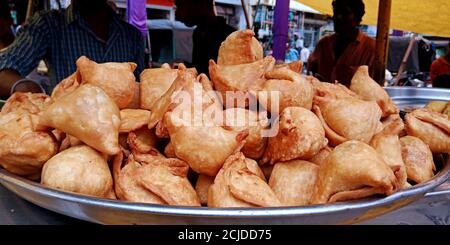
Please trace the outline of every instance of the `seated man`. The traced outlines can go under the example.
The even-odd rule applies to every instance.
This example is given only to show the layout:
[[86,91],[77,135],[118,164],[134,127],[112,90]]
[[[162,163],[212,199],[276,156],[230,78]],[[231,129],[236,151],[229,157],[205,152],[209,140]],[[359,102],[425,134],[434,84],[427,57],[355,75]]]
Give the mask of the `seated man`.
[[45,60],[49,69],[50,85],[46,89],[48,93],[63,79],[73,73],[76,69],[76,61],[80,56],[85,55],[97,62],[134,62],[139,65],[134,74],[138,77],[144,67],[144,40],[138,30],[121,20],[111,9],[105,0],[73,0],[71,5],[67,9],[60,11],[51,11],[38,14],[29,20],[28,24],[22,28],[16,39],[8,49],[0,54],[0,96],[4,98],[9,96],[12,86],[17,91],[41,92],[41,85],[27,80],[20,80],[37,67],[40,60]]
[[364,65],[369,66],[370,73],[373,75],[373,65],[375,57],[375,40],[362,33],[358,28],[365,13],[365,7],[362,0],[334,0],[332,4],[334,13],[333,18],[335,34],[322,38],[318,43],[316,48],[310,56],[308,62],[308,70],[321,80],[327,82],[333,82],[337,81],[349,87],[352,78],[358,67]]
[[450,43],[449,41],[448,47],[448,51],[446,55],[441,57],[433,62],[430,69],[430,74],[433,87],[450,88]]

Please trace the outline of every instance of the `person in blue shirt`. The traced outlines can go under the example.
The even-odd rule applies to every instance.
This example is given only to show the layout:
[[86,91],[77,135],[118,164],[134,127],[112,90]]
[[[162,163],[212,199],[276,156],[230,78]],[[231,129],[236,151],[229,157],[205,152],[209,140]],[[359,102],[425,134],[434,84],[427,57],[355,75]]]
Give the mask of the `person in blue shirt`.
[[71,5],[67,9],[47,11],[35,14],[19,32],[16,39],[6,50],[0,53],[0,96],[4,98],[9,96],[13,86],[15,91],[32,92],[41,92],[43,88],[40,84],[24,79],[32,70],[36,68],[41,60],[45,61],[49,71],[50,84],[44,89],[48,94],[63,79],[76,71],[76,60],[83,55],[99,63],[110,62],[135,62],[138,66],[135,72],[136,78],[144,68],[144,40],[141,33],[134,27],[120,19],[113,11],[106,0],[73,0]]
[[285,62],[288,63],[292,62],[297,61],[301,58],[300,57],[299,53],[291,44],[287,43],[286,47]]

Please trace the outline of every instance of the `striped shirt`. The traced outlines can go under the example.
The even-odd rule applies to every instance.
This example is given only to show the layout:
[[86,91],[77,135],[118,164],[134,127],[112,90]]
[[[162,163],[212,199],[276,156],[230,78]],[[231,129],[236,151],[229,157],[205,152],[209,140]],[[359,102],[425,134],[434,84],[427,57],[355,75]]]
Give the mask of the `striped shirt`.
[[83,55],[99,63],[110,62],[134,62],[138,64],[135,74],[137,79],[144,66],[144,41],[140,32],[132,26],[122,20],[114,13],[108,31],[108,37],[107,41],[102,40],[95,35],[81,15],[70,6],[66,10],[49,11],[33,16],[26,27],[22,28],[16,39],[6,51],[0,53],[0,70],[7,69],[11,69],[16,71],[23,77],[27,76],[30,72],[38,66],[40,60],[44,60],[49,68],[49,73],[50,83],[46,89],[49,92],[63,79],[73,73],[76,69],[76,60]]

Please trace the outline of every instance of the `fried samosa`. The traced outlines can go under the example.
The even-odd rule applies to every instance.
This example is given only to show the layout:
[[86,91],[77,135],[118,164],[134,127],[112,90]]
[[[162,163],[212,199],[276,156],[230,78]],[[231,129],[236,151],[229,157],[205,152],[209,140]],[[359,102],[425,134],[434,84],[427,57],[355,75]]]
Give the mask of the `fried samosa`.
[[[244,140],[248,135],[248,130],[237,132],[232,130],[228,130],[221,126],[207,113],[205,113],[208,108],[219,109],[215,104],[214,97],[210,97],[205,93],[201,84],[195,81],[183,88],[182,98],[176,97],[169,110],[165,113],[164,122],[170,136],[171,144],[177,157],[187,162],[195,172],[211,176],[215,176],[228,156],[241,149],[245,142]],[[224,113],[221,109],[219,113]],[[205,96],[197,96],[202,94]]]
[[263,59],[263,49],[258,40],[254,36],[254,32],[251,30],[241,30],[231,33],[222,43],[218,52],[217,64],[226,66],[233,65],[237,65],[251,63]]
[[121,109],[126,108],[131,101],[132,101],[135,90],[135,81],[136,79],[133,73],[137,66],[135,63],[119,63],[113,62],[98,64],[84,56],[81,56],[76,62],[77,67],[81,76],[82,84],[91,84],[100,87],[117,105]]
[[34,131],[47,131],[49,128],[39,124],[40,118],[44,110],[46,110],[49,105],[53,103],[53,101],[48,95],[41,93],[28,93],[16,92],[8,98],[1,110],[1,114],[11,113],[9,112],[25,113],[31,118],[32,122],[31,126]]
[[107,162],[101,154],[90,147],[85,145],[70,148],[57,154],[46,162],[43,168],[41,178],[41,184],[49,187],[82,194],[104,198],[116,199],[113,188],[113,180]]
[[[213,60],[210,60],[209,65],[209,73],[215,89],[221,93],[224,99],[224,104],[227,108],[236,106],[243,107],[248,106],[249,102],[246,94],[245,93],[251,91],[257,91],[261,90],[265,81],[264,74],[274,68],[275,61],[273,57],[267,57],[263,59],[252,63],[228,66],[217,65]],[[235,100],[236,94],[231,97],[227,96],[227,91],[232,92],[243,92],[244,101],[236,104]]]
[[64,79],[59,83],[56,85],[52,92],[51,97],[51,98],[55,100],[68,94],[72,92],[79,87],[82,82],[80,72],[77,70],[72,74],[68,77]]
[[294,160],[286,162],[280,162],[275,164],[269,181],[269,185],[284,206],[297,206],[308,205],[311,201],[315,188],[316,181],[319,169],[317,165],[306,161],[298,160]]
[[[310,82],[299,74],[287,68],[279,68],[266,73],[265,76],[268,80],[264,84],[261,91],[258,94],[258,100],[269,112],[276,113],[283,111],[286,107],[302,107],[310,110],[312,107],[314,92],[313,88]],[[273,98],[269,95],[271,91],[279,91],[279,98]],[[279,104],[279,109],[272,105],[273,99]],[[273,111],[273,107],[277,110]]]
[[35,115],[39,115],[43,111],[53,102],[51,98],[47,95],[42,93],[30,93],[16,92],[10,96],[3,106],[1,110],[1,114],[5,114],[11,112],[21,112],[30,114]]
[[350,90],[345,86],[337,82],[333,84],[334,83],[322,82],[320,81],[316,78],[311,76],[307,76],[306,79],[311,82],[312,85],[314,90],[314,95],[320,97],[324,97],[337,99],[352,98],[360,98],[357,94]]
[[194,189],[187,178],[187,173],[189,168],[186,163],[178,159],[171,159],[166,158],[161,155],[152,153],[153,154],[137,155],[129,154],[126,165],[122,168],[122,163],[123,155],[119,154],[114,160],[113,166],[114,178],[116,182],[116,192],[119,199],[134,202],[154,203],[159,204],[165,204],[183,206],[200,206],[200,202]]
[[79,139],[88,145],[99,151],[107,154],[114,155],[119,152],[119,146],[118,141],[119,133],[119,129],[121,122],[119,109],[112,99],[110,99],[104,91],[98,87],[88,84],[81,86],[73,92],[57,100],[44,111],[40,119],[40,123],[45,126],[56,128]]
[[316,189],[313,196],[311,204],[319,204],[359,199],[378,194],[383,194],[390,195],[396,190],[399,184],[392,170],[383,160],[373,148],[363,142],[352,140],[343,143],[335,148],[327,158],[325,163],[320,166],[317,179]]
[[444,101],[431,101],[426,104],[425,108],[429,109],[429,110],[441,113],[443,113],[443,112],[446,108],[449,103],[450,102]]
[[140,107],[143,109],[151,110],[155,102],[164,95],[178,76],[178,69],[173,69],[169,68],[160,68],[146,69],[141,73],[140,78],[140,89],[141,93],[140,100]]
[[140,103],[140,83],[136,82],[135,81],[133,97],[131,102],[130,102],[126,108],[127,109],[139,109],[141,108]]
[[430,148],[433,153],[450,153],[450,121],[446,115],[425,109],[417,109],[410,113],[405,116],[405,121],[407,134],[419,138],[427,144]]
[[151,112],[147,110],[137,109],[122,109],[120,112],[121,126],[120,124],[119,132],[122,133],[133,131],[138,129],[148,124],[148,122],[150,118]]
[[436,169],[433,159],[433,155],[429,147],[420,139],[416,137],[410,136],[407,136],[400,138],[401,147],[402,151],[402,157],[406,167],[407,176],[408,180],[414,181],[416,183],[422,183],[427,181],[433,177]]
[[[162,120],[170,105],[173,104],[173,97],[176,97],[176,94],[184,88],[190,86],[195,82],[196,78],[194,73],[188,70],[180,70],[175,80],[171,85],[167,91],[150,107],[151,113],[150,119],[148,125],[149,129],[153,128]],[[145,93],[142,94],[145,95]]]
[[159,140],[154,131],[149,129],[145,127],[136,130],[129,133],[127,139],[127,143],[132,151],[134,152],[141,153],[147,153],[151,151],[157,147]]
[[[114,184],[116,194],[118,199],[121,200],[140,203],[167,204],[163,199],[144,187],[144,186],[140,184],[140,180],[142,177],[140,176],[139,169],[143,167],[143,165],[135,161],[133,155],[130,154],[126,160],[124,158],[124,154],[121,152],[113,158],[113,174],[115,185]],[[124,166],[122,166],[124,160],[126,161]]]
[[263,130],[268,130],[269,126],[268,120],[263,113],[259,113],[245,109],[241,108],[231,108],[224,111],[224,126],[233,130],[233,131],[240,132],[245,130],[249,130],[249,134],[243,147],[241,151],[243,152],[245,156],[253,159],[257,159],[261,158],[265,150],[267,143],[267,138],[263,136]]
[[242,153],[238,152],[228,158],[222,168],[214,179],[214,183],[210,186],[208,196],[208,207],[270,207],[281,206],[281,203],[269,186],[265,181],[264,176],[257,163],[254,161],[245,157]]
[[314,111],[321,121],[325,129],[326,135],[332,146],[336,146],[348,140],[359,140],[366,143],[369,143],[374,134],[378,132],[381,125],[380,121],[382,112],[377,104],[372,101],[365,101],[354,98],[335,99],[333,98],[316,96],[314,99],[315,102]]
[[273,164],[280,161],[287,161],[295,159],[309,159],[318,153],[321,149],[327,145],[328,141],[325,137],[325,132],[320,121],[315,114],[306,109],[299,107],[288,107],[281,113],[278,124],[273,127],[278,127],[279,132],[275,137],[269,138],[268,145],[261,161],[262,164],[269,162]]
[[332,148],[327,145],[328,146],[326,146],[310,159],[308,161],[313,163],[319,166],[321,166],[326,160],[326,159],[328,156],[333,150],[333,148]]
[[245,142],[244,140],[248,135],[248,131],[237,132],[225,129],[219,126],[176,126],[169,115],[165,121],[169,132],[172,146],[177,157],[187,162],[194,171],[211,176],[215,176],[228,156],[241,149]]
[[407,181],[407,173],[405,165],[403,161],[402,154],[402,148],[399,139],[399,135],[404,129],[404,122],[399,118],[396,120],[389,124],[380,132],[375,135],[369,144],[377,151],[384,161],[386,163],[390,166],[398,180],[402,189],[410,186]]
[[208,200],[208,194],[209,188],[214,182],[215,177],[213,177],[206,175],[200,174],[196,182],[195,189],[199,198],[200,202],[202,205],[206,205]]
[[283,68],[287,68],[297,73],[301,73],[303,66],[303,62],[301,61],[292,61],[294,62],[278,64],[275,65],[275,69]]
[[54,137],[50,132],[36,131],[33,130],[33,122],[30,114],[17,111],[1,114],[0,115],[0,166],[12,173],[32,179],[39,179],[40,174],[43,164],[58,152],[58,144]]
[[371,78],[369,74],[369,70],[368,66],[360,66],[357,70],[353,77],[351,81],[350,90],[351,90],[360,96],[361,99],[368,101],[376,101],[382,110],[383,118],[391,114],[398,114],[399,110],[385,90],[377,83]]

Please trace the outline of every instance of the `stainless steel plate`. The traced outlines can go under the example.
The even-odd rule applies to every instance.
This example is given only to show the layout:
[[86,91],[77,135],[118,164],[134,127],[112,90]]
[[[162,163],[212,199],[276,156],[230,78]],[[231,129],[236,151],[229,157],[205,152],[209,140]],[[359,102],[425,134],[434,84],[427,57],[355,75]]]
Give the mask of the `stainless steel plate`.
[[389,87],[385,89],[397,105],[398,105],[400,109],[411,108],[416,108],[425,106],[429,101],[434,100],[446,101],[450,101],[450,89],[421,88],[407,87]]
[[[101,199],[50,189],[12,174],[0,168],[0,183],[10,190],[23,198],[44,208],[76,218],[97,223],[110,224],[351,224],[379,216],[407,205],[421,198],[426,194],[446,181],[450,176],[450,156],[446,160],[439,172],[434,178],[427,182],[396,193],[388,197],[381,197],[334,204],[281,208],[250,208],[222,209],[179,207],[131,203]],[[428,100],[450,100],[450,90],[406,88],[390,88],[386,90],[400,106],[418,107],[423,106]],[[439,192],[447,192],[440,188]]]

